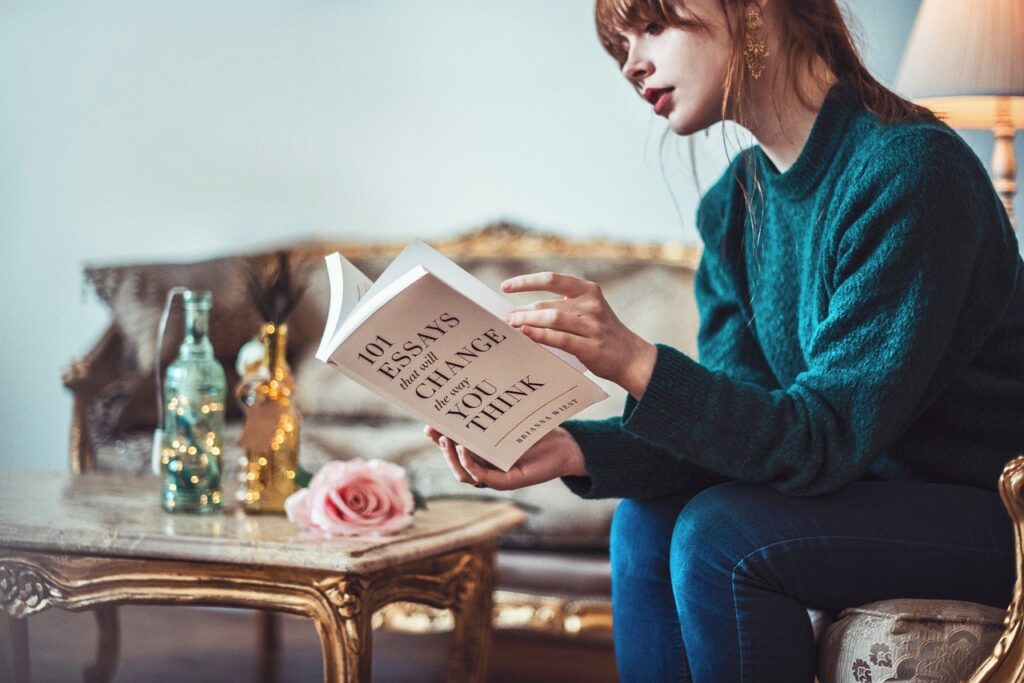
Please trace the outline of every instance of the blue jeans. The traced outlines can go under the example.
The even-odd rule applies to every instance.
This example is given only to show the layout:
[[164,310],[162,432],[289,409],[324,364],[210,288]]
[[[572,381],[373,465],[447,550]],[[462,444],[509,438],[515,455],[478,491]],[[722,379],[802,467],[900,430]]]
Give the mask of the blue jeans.
[[757,682],[811,683],[815,672],[816,652],[807,606],[833,613],[844,608],[893,597],[965,600],[996,606],[1009,605],[1015,580],[1014,528],[997,493],[959,485],[915,482],[861,481],[821,497],[792,497],[760,484],[728,482],[688,494],[642,501],[624,499],[614,515],[611,534],[612,594],[616,658],[622,682],[696,681],[700,683]]

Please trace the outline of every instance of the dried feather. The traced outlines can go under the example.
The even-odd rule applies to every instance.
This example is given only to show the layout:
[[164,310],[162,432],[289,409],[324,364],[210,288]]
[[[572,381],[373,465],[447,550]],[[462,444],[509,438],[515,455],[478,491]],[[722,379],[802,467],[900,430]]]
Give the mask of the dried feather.
[[297,272],[293,271],[289,251],[280,250],[275,253],[274,263],[265,268],[260,268],[258,263],[250,262],[245,272],[246,285],[250,297],[257,310],[265,321],[280,324],[285,322],[298,304],[309,285],[308,268],[299,268]]

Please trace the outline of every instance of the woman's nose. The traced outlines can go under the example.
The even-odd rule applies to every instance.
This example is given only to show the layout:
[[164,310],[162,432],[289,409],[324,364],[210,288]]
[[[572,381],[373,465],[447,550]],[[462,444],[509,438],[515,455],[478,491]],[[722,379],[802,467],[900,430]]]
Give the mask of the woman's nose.
[[653,70],[653,66],[648,59],[635,55],[631,52],[626,61],[622,67],[622,72],[626,79],[633,83],[638,83],[649,76]]

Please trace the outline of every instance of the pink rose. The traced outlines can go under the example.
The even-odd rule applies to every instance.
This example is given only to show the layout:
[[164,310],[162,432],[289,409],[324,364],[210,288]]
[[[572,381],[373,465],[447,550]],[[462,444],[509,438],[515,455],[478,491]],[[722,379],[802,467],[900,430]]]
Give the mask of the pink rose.
[[300,526],[334,535],[393,534],[411,525],[414,501],[404,469],[395,464],[376,459],[368,461],[357,458],[349,461],[331,461],[323,465],[312,478],[308,487],[295,492],[284,502],[287,518]]

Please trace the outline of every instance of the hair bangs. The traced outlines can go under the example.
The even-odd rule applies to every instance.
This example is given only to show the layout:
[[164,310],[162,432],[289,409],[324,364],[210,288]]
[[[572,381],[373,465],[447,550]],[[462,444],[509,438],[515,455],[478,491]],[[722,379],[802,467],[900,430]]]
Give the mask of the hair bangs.
[[685,21],[680,15],[686,13],[682,0],[595,0],[595,22],[599,39],[603,47],[621,66],[626,62],[628,50],[622,34],[629,31],[635,31],[650,22],[656,22],[665,26],[682,27],[690,26],[692,22]]

